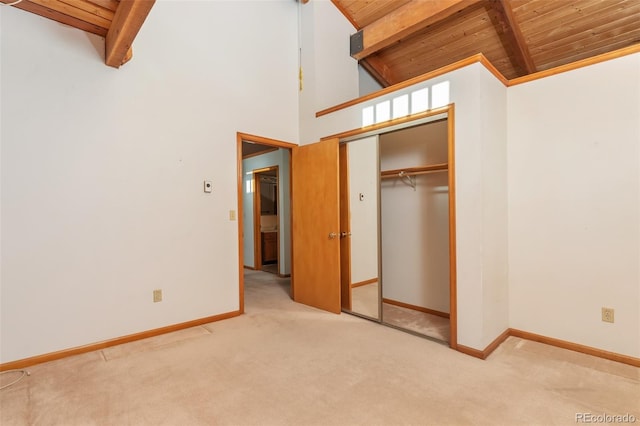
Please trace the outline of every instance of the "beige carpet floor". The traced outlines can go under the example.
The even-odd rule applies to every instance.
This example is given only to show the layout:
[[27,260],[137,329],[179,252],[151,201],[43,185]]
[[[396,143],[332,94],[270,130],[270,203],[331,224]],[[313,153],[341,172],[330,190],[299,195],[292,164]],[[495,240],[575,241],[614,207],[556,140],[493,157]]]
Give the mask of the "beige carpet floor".
[[[386,303],[382,303],[382,322],[445,342],[449,342],[450,336],[450,324],[449,319],[403,307]],[[366,285],[355,287],[351,289],[352,302],[352,312],[376,319],[379,319],[379,294],[378,283],[374,282]]]
[[383,303],[383,322],[395,326],[445,342],[449,342],[450,338],[450,324],[449,319],[419,311],[386,303]]
[[443,345],[350,315],[329,314],[291,301],[288,295],[288,280],[254,270],[246,275],[246,315],[141,341],[30,367],[31,376],[0,392],[0,422],[2,426],[17,425],[467,425],[576,425],[576,413],[617,415],[632,414],[640,423],[640,369],[511,337],[485,361],[455,352]]
[[376,319],[379,319],[379,293],[378,282],[368,284],[351,288],[351,295],[352,311],[359,314]]

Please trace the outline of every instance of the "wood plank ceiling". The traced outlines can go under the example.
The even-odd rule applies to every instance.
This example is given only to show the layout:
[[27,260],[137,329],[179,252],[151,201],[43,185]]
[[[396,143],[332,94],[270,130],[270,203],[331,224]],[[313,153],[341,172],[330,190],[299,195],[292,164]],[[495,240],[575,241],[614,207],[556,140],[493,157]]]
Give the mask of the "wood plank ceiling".
[[524,76],[640,43],[640,0],[373,0],[331,0],[359,31],[351,37],[351,54],[384,86],[395,84],[477,54],[481,53],[508,79]]
[[[352,55],[384,86],[395,84],[477,54],[482,53],[508,80],[640,43],[640,0],[330,0],[358,30],[351,38]],[[156,0],[0,0],[17,8],[105,37],[105,63],[116,68],[131,59],[133,42]]]
[[3,3],[100,36],[105,37],[105,64],[117,68],[131,59],[132,55],[132,44],[147,16],[156,0],[0,0]]

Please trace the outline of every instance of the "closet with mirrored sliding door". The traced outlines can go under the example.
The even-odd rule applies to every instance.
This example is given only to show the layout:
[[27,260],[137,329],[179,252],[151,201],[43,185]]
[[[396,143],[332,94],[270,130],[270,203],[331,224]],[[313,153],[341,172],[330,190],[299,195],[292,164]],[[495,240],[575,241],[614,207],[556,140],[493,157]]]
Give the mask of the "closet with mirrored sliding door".
[[[453,233],[449,222],[452,206],[449,198],[451,141],[447,117],[430,122],[385,132],[346,142],[342,150],[341,161],[344,165],[342,190],[343,216],[342,225],[343,251],[348,250],[350,260],[347,268],[343,267],[343,310],[412,333],[442,342],[450,342],[451,275],[450,242]],[[345,297],[346,287],[350,293]]]

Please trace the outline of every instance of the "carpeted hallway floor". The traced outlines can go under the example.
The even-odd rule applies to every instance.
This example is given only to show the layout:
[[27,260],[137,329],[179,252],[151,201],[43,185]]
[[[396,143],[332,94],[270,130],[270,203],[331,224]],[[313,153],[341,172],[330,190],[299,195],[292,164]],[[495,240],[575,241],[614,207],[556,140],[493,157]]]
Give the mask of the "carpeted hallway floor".
[[[458,353],[443,345],[349,315],[334,315],[292,302],[288,296],[289,281],[267,273],[251,271],[246,274],[246,315],[231,319],[28,368],[32,375],[0,392],[0,423],[4,425],[410,425],[575,425],[578,412],[596,415],[633,415],[640,423],[640,369],[511,337],[486,362]],[[2,377],[2,385],[11,378]]]

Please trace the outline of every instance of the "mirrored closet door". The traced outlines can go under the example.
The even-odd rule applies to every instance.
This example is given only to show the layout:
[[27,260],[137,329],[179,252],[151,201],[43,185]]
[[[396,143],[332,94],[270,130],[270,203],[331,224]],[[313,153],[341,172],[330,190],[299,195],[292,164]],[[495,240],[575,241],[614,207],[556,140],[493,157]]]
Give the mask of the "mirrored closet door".
[[348,226],[343,226],[343,234],[349,246],[350,306],[342,305],[345,311],[376,320],[384,324],[439,341],[448,342],[450,338],[450,289],[449,226],[448,127],[446,118],[428,123],[380,134],[346,143],[346,172],[348,184],[344,189],[348,192]]
[[[378,135],[347,143],[342,146],[341,164],[345,169],[341,177],[342,192],[341,205],[344,210],[341,222],[342,254],[343,263],[342,268],[343,288],[343,310],[372,319],[380,319],[379,246],[379,175],[378,152]],[[345,298],[345,286],[348,293]]]

